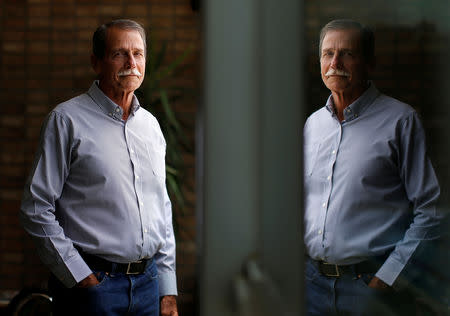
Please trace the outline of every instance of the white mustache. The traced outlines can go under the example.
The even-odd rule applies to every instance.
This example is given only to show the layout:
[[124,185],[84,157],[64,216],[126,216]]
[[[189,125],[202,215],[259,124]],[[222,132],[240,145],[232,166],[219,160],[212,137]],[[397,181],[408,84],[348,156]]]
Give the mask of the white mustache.
[[336,69],[334,69],[330,68],[328,72],[324,75],[328,77],[333,75],[349,77],[350,75],[350,74],[342,70]]
[[118,76],[124,76],[135,75],[140,77],[141,76],[143,75],[135,68],[131,69],[128,69],[120,71],[119,70]]

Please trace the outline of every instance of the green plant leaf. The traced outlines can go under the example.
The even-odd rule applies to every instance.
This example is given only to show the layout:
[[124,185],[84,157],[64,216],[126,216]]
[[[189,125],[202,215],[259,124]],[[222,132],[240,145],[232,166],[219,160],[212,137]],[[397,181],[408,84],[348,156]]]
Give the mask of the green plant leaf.
[[175,129],[177,133],[181,133],[181,128],[179,123],[176,118],[174,113],[169,103],[167,92],[163,89],[161,89],[160,92],[161,99],[161,103],[162,105],[168,121]]
[[179,56],[171,63],[163,69],[156,74],[158,75],[154,78],[159,81],[166,78],[171,75],[174,71],[186,58],[190,53],[192,49],[192,46],[191,46]]
[[[157,119],[160,125],[166,141],[166,179],[167,189],[175,210],[178,210],[174,214],[174,222],[176,225],[176,220],[177,212],[182,212],[185,206],[185,199],[183,191],[184,162],[183,157],[183,150],[191,151],[190,145],[183,131],[183,127],[176,115],[173,109],[173,102],[185,97],[194,95],[193,90],[178,86],[170,85],[170,79],[175,77],[176,73],[184,68],[182,64],[190,53],[193,47],[190,47],[180,55],[173,61],[166,66],[163,66],[167,53],[167,44],[165,41],[157,51],[153,51],[154,43],[149,43],[146,70],[146,78],[136,95],[143,100],[143,107],[150,111]],[[161,87],[162,80],[164,80],[164,87]]]
[[171,176],[173,175],[168,174],[166,177],[166,181],[169,191],[173,193],[172,194],[175,199],[177,204],[178,204],[180,210],[184,210],[184,197],[182,193],[181,188],[175,177]]

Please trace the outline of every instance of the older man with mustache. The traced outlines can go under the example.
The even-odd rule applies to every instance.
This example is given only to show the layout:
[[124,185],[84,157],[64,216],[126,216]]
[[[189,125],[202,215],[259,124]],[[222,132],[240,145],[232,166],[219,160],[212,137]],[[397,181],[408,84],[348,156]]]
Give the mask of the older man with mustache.
[[307,315],[414,315],[414,304],[402,278],[408,265],[426,241],[439,238],[438,229],[442,217],[435,208],[440,191],[433,168],[426,154],[425,134],[417,113],[408,105],[380,93],[369,79],[370,72],[375,65],[374,46],[374,36],[371,30],[352,20],[334,20],[323,27],[320,37],[320,60],[322,80],[331,93],[325,106],[311,115],[304,126],[304,159],[305,229],[304,238],[307,255],[306,264]]
[[32,170],[25,188],[20,215],[24,228],[35,240],[39,254],[52,273],[49,286],[53,299],[54,315],[167,315],[178,315],[175,297],[177,293],[175,266],[175,243],[173,231],[171,205],[165,186],[165,141],[157,121],[150,113],[141,107],[134,93],[144,79],[146,55],[146,36],[143,27],[132,20],[116,20],[99,27],[94,34],[91,61],[98,78],[86,93],[58,105],[48,116],[42,128],[41,139]]

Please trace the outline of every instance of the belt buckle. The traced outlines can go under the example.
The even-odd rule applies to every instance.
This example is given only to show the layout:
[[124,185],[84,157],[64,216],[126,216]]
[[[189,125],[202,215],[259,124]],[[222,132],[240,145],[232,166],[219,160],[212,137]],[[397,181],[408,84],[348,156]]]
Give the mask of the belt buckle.
[[126,275],[135,275],[141,273],[139,272],[134,272],[130,271],[131,265],[133,264],[137,264],[142,263],[141,259],[140,261],[132,262],[128,263],[127,268]]
[[333,266],[335,270],[335,271],[334,275],[333,273],[326,273],[326,276],[333,277],[339,277],[341,276],[339,272],[338,265],[325,262],[322,262],[322,266],[323,265]]

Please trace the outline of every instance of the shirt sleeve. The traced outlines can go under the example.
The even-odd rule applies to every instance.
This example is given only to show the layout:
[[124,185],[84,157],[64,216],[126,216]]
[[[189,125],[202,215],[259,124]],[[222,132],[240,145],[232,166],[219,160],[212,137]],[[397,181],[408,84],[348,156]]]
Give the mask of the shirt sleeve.
[[70,167],[71,148],[70,131],[69,125],[59,113],[51,112],[44,123],[41,133],[40,140],[30,175],[26,183],[22,199],[20,214],[20,220],[25,230],[29,233],[36,244],[38,253],[43,263],[47,265],[53,274],[67,287],[72,287],[92,272],[74,247],[71,240],[65,236],[63,229],[55,216],[55,208],[56,202],[61,195]]
[[164,198],[166,229],[166,238],[164,247],[155,255],[156,262],[158,271],[159,291],[160,296],[173,295],[177,295],[176,268],[175,264],[176,260],[176,250],[172,219],[172,206],[166,190],[165,189]]
[[407,264],[413,257],[417,249],[427,241],[439,238],[440,234],[439,229],[443,214],[437,210],[437,202],[440,192],[438,181],[431,163],[426,154],[425,133],[417,113],[413,112],[402,124],[399,132],[400,136],[398,163],[400,176],[403,183],[406,195],[411,204],[413,213],[412,220],[403,237],[396,245],[394,249],[376,274],[376,276],[389,285],[400,286],[401,282],[396,282],[400,274],[404,269]]

